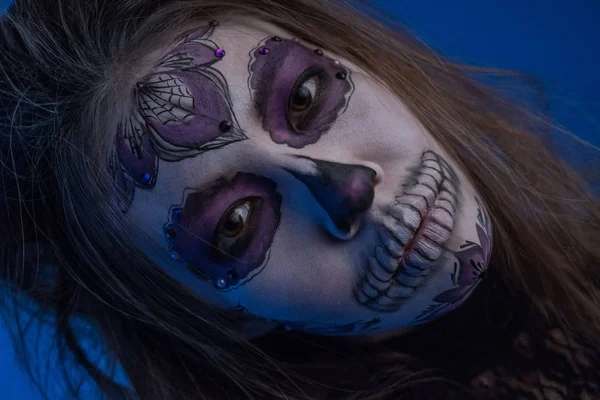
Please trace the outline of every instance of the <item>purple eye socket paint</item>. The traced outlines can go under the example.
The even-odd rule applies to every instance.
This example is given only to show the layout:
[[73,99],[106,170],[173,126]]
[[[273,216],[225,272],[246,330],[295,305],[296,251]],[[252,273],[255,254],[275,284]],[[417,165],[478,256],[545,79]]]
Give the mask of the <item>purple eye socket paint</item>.
[[170,250],[186,263],[190,270],[202,278],[213,282],[220,290],[230,290],[246,282],[261,271],[268,260],[268,253],[281,218],[281,195],[276,191],[277,185],[269,179],[248,173],[239,173],[231,180],[220,179],[207,189],[200,191],[185,191],[183,204],[172,208],[170,212],[170,219],[163,229],[170,245]]
[[340,113],[346,109],[353,90],[353,85],[350,78],[350,71],[338,62],[324,55],[322,51],[310,50],[296,41],[283,39],[279,37],[272,37],[265,40],[252,52],[249,68],[250,78],[249,82],[255,108],[262,121],[263,129],[268,131],[273,141],[279,144],[286,144],[293,148],[301,148],[317,142],[329,129]]

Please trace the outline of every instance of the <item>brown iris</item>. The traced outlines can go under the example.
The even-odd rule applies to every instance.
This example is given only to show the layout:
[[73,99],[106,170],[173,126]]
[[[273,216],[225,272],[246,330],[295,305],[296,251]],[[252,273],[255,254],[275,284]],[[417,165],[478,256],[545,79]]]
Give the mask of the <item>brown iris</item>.
[[311,92],[311,87],[308,86],[307,83],[312,83],[311,81],[316,80],[313,78],[302,86],[294,93],[292,101],[290,106],[292,112],[299,112],[307,110],[311,106],[313,99],[313,92]]
[[251,201],[246,201],[237,205],[236,205],[229,210],[218,230],[220,234],[226,237],[233,238],[239,235],[243,231],[249,216],[251,209]]

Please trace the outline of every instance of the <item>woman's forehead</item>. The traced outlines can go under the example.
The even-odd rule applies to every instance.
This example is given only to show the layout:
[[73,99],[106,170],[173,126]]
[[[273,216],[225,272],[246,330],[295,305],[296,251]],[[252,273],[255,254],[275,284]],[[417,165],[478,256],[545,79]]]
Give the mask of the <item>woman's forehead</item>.
[[[151,45],[149,49],[143,56],[143,67],[139,68],[142,75],[138,73],[137,76],[142,76],[151,71],[161,57],[173,50],[182,34],[204,29],[212,23],[217,23],[218,27],[211,35],[211,39],[216,43],[221,45],[227,53],[234,52],[228,57],[247,64],[249,51],[254,48],[259,41],[271,36],[278,36],[291,39],[312,49],[317,49],[316,45],[305,38],[294,34],[282,27],[254,16],[244,16],[235,14],[219,17],[218,21],[208,19],[200,20],[173,28],[162,36],[151,40],[159,44],[153,48]],[[356,71],[360,68],[346,59],[344,63]],[[335,57],[335,49],[326,49],[322,50]]]

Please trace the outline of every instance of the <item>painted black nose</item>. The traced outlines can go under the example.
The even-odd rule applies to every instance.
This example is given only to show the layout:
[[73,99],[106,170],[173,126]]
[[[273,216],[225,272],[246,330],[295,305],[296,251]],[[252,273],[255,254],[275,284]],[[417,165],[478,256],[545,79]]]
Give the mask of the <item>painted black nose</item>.
[[321,206],[329,215],[332,221],[340,231],[346,233],[350,231],[358,216],[368,210],[373,202],[375,181],[377,174],[374,170],[365,166],[344,164],[320,160],[310,159],[316,165],[316,173],[307,174],[290,171],[293,175],[307,186]]

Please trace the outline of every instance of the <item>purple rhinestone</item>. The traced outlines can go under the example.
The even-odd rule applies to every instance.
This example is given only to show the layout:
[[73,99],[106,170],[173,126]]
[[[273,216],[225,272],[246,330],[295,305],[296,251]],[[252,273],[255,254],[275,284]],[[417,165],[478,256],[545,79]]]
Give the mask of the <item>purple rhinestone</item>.
[[226,53],[224,49],[223,49],[220,48],[215,51],[215,56],[218,58],[222,58],[224,57]]
[[264,55],[268,54],[270,51],[270,49],[266,47],[260,47],[259,50],[259,54]]

